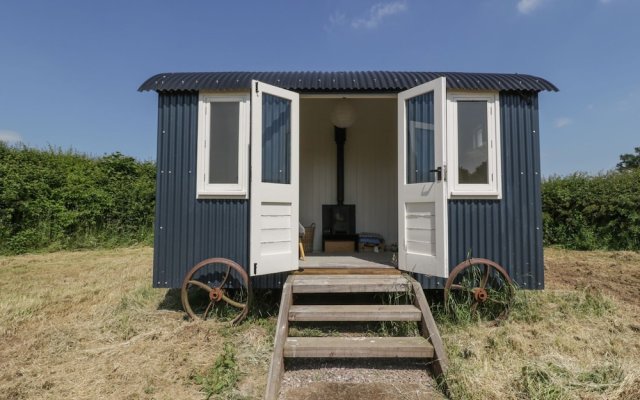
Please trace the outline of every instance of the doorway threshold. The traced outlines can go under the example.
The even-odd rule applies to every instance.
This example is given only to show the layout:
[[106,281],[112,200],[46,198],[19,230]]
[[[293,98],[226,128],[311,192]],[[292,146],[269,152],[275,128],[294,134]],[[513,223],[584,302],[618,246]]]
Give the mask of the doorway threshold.
[[378,253],[370,252],[347,252],[345,253],[315,253],[307,254],[304,260],[299,260],[299,268],[304,269],[329,268],[330,269],[344,268],[353,269],[382,269],[395,270],[394,259],[394,253],[390,252],[382,252]]

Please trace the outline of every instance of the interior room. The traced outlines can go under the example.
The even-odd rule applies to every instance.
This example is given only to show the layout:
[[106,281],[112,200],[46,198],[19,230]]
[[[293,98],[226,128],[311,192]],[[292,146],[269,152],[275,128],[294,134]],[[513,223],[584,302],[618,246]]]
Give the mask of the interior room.
[[[306,227],[316,224],[313,236],[313,254],[320,253],[326,255],[339,256],[351,253],[363,258],[391,259],[398,238],[397,199],[397,103],[395,96],[347,97],[310,96],[301,98],[300,105],[300,221]],[[340,135],[344,140],[343,185],[340,184],[339,147]],[[367,233],[358,245],[356,235]],[[341,125],[344,129],[336,129],[336,125]],[[349,227],[351,221],[355,226]]]

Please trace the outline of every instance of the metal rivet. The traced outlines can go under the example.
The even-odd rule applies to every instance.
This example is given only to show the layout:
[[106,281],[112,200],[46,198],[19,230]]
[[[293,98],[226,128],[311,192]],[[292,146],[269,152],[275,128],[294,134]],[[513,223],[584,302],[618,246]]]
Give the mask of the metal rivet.
[[161,174],[165,173],[163,172],[165,171],[161,170]]
[[190,170],[187,172],[190,174],[193,172]]
[[170,174],[173,172],[170,170],[167,172]]

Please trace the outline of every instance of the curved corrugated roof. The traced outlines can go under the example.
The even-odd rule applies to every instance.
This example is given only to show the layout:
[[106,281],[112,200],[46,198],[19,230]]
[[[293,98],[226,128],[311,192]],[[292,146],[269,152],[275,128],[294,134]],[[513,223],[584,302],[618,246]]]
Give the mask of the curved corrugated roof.
[[437,72],[369,71],[323,72],[315,71],[305,72],[215,72],[163,73],[155,75],[145,81],[137,90],[142,91],[219,90],[224,91],[249,89],[252,79],[257,80],[293,91],[307,93],[346,92],[398,92],[443,76],[447,78],[447,87],[451,89],[482,90],[558,91],[557,87],[545,79],[530,75],[516,74],[481,73]]

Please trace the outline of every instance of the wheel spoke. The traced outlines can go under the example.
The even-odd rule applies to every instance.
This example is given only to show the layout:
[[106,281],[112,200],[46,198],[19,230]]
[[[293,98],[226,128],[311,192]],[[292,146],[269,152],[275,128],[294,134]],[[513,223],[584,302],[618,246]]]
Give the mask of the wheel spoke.
[[206,320],[210,310],[213,305],[213,301],[210,301],[204,312],[202,319],[205,320]]
[[225,284],[227,280],[230,275],[231,266],[229,265],[227,265],[227,270],[224,277],[221,282],[218,288],[222,288]]
[[489,276],[490,272],[490,268],[488,265],[484,264],[484,272],[482,277],[480,283],[479,287],[484,289],[485,288],[488,281]]
[[452,284],[450,288],[452,289],[461,290],[470,290],[470,289],[462,285],[458,284]]
[[195,280],[189,280],[188,283],[192,285],[197,286],[207,291],[207,292],[211,292],[213,289],[209,286],[202,282]]
[[506,301],[502,301],[494,299],[495,298],[488,297],[487,300],[497,304],[509,305],[512,302],[508,300]]
[[235,301],[223,294],[222,299],[223,300],[230,305],[240,309],[244,309],[246,306],[246,304],[238,302]]

